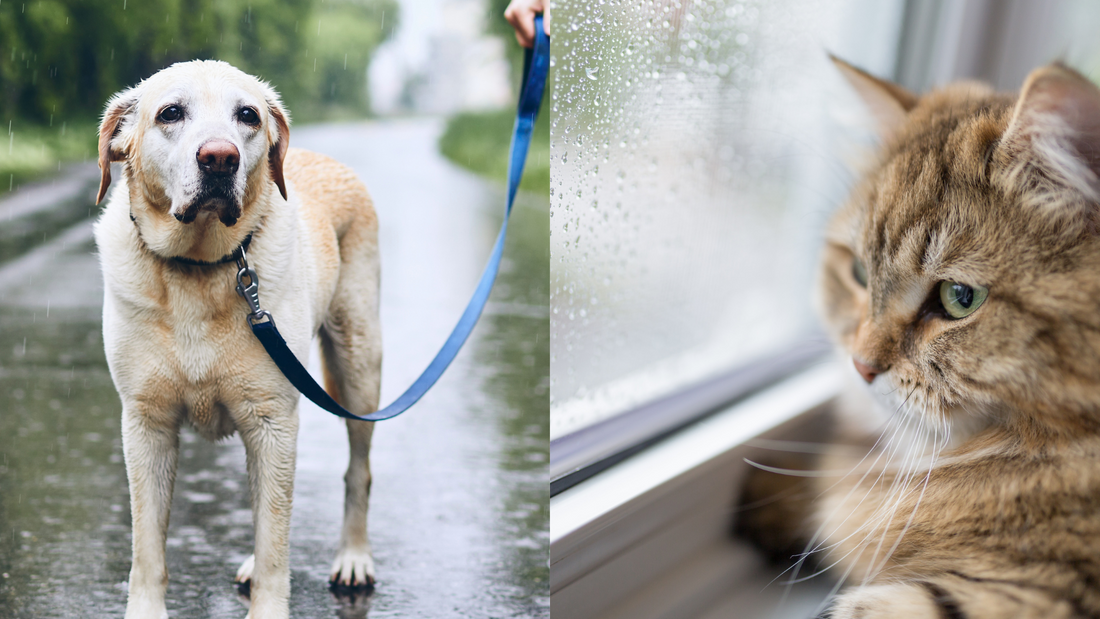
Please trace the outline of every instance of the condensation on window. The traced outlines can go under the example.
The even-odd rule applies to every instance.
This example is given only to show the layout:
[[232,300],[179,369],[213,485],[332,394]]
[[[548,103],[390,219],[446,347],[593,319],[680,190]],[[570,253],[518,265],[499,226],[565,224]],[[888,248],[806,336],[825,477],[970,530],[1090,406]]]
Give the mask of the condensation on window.
[[627,3],[570,0],[553,4],[552,61],[555,71],[551,103],[551,438],[556,437],[804,340],[816,324],[810,309],[810,286],[822,226],[851,181],[851,173],[837,160],[835,117],[863,113],[827,61],[830,50],[882,75],[892,73],[902,6],[900,1],[849,0],[733,1],[645,0]]

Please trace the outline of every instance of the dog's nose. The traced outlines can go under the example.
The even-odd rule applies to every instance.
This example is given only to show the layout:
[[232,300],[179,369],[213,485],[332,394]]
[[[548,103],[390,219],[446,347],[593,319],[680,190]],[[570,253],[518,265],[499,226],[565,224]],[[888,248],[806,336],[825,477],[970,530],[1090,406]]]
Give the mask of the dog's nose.
[[212,140],[203,144],[198,151],[196,156],[200,169],[206,172],[216,174],[231,174],[236,172],[239,166],[240,156],[238,149],[230,142],[223,140]]

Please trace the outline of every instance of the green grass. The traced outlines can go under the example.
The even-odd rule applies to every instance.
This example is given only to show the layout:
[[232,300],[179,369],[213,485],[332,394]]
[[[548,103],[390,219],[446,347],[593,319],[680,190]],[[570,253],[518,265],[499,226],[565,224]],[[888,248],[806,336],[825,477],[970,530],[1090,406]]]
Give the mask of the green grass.
[[0,134],[0,194],[6,193],[23,183],[57,172],[62,164],[72,161],[92,159],[96,157],[97,126],[92,120],[78,123],[55,123],[53,127],[29,125],[15,121]]
[[[487,178],[503,183],[507,180],[508,157],[515,112],[509,110],[459,113],[448,120],[446,129],[438,142],[442,154],[455,163]],[[549,112],[545,108],[540,115],[536,124],[520,189],[548,196],[550,184],[549,145]]]

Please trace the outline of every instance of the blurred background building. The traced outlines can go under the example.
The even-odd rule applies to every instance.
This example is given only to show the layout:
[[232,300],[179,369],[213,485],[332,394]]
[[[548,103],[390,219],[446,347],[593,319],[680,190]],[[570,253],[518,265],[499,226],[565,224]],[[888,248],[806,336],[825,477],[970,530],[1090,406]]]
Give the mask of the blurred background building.
[[513,98],[509,77],[509,68],[504,39],[486,33],[486,5],[480,0],[442,0],[437,2],[405,2],[402,6],[404,20],[401,32],[380,47],[370,69],[370,90],[373,111],[378,114],[413,113],[450,114],[462,111],[480,111],[498,109],[508,106]]

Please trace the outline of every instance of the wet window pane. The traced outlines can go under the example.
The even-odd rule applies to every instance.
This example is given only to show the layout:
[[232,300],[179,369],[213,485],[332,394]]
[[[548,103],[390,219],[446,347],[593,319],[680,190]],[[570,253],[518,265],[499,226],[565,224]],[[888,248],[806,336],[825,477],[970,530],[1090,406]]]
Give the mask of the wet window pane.
[[879,74],[892,74],[903,3],[856,0],[763,2],[665,0],[615,5],[574,0],[555,5],[551,145],[551,434],[553,438],[807,338],[815,323],[808,302],[819,230],[851,178],[838,156],[836,121],[859,110],[826,58],[828,50]]

